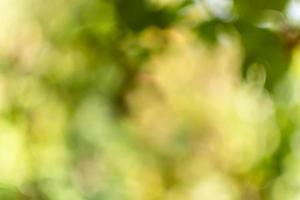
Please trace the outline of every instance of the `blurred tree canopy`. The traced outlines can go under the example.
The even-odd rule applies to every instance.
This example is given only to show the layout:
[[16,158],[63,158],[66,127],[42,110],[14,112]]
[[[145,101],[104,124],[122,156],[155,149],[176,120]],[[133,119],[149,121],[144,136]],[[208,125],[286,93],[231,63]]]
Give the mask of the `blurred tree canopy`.
[[167,200],[254,199],[295,200],[300,198],[299,126],[300,122],[300,52],[299,47],[300,19],[293,18],[300,10],[297,0],[90,0],[55,0],[44,2],[36,0],[0,0],[0,198],[7,200]]

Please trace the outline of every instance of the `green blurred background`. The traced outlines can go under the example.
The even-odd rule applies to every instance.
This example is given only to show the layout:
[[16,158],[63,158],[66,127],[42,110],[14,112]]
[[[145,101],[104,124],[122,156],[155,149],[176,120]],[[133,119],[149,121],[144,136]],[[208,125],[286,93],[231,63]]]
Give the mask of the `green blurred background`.
[[300,200],[300,45],[300,1],[296,0],[94,0],[53,0],[49,1],[27,0],[0,0],[0,200],[253,200]]

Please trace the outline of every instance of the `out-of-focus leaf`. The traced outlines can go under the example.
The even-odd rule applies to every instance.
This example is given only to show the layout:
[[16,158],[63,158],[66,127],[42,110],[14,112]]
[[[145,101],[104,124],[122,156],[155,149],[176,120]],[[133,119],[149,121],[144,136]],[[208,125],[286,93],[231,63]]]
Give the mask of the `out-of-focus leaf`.
[[116,0],[116,9],[118,14],[119,20],[120,25],[124,28],[128,28],[132,31],[140,31],[146,28],[146,27],[155,26],[162,28],[168,27],[175,22],[178,16],[178,11],[182,8],[186,6],[192,2],[189,0],[185,1],[177,6],[169,7],[157,8],[150,4],[145,0],[134,0],[128,1],[120,0]]
[[289,66],[290,60],[290,55],[289,51],[282,40],[279,35],[267,29],[263,28],[256,27],[246,23],[236,23],[236,26],[240,34],[242,44],[244,48],[245,52],[245,58],[242,70],[244,75],[253,64],[257,64],[261,65],[265,68],[266,74],[266,81],[265,85],[267,89],[271,90],[276,83],[283,77],[287,70]]
[[213,19],[208,21],[207,21],[200,24],[195,28],[196,33],[203,39],[210,44],[214,45],[217,44],[218,40],[218,34],[223,31],[227,31],[230,29],[231,25],[230,23],[217,19]]
[[203,23],[198,26],[197,26],[196,30],[201,38],[208,42],[212,44],[216,44],[217,40],[217,27],[220,22],[217,20],[212,20]]
[[282,11],[285,7],[288,2],[288,0],[275,0],[271,1],[267,0],[234,0],[235,10],[240,18],[249,21],[257,20],[265,10],[275,10]]
[[196,27],[196,31],[200,37],[209,43],[215,45],[218,41],[218,34],[225,31],[230,32],[230,27],[235,27],[240,35],[241,42],[245,52],[244,60],[241,71],[244,77],[251,66],[256,65],[263,66],[266,72],[266,79],[265,86],[268,90],[272,90],[273,86],[283,77],[289,66],[290,60],[290,51],[285,44],[282,38],[276,33],[268,29],[255,26],[245,21],[227,22],[218,19],[214,19],[203,23]]

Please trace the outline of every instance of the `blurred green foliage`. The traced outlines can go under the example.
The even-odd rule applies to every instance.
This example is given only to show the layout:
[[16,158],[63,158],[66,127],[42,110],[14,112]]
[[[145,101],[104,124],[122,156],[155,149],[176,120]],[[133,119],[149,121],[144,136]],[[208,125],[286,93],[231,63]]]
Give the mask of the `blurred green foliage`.
[[300,193],[299,161],[300,83],[299,25],[288,18],[292,2],[287,0],[217,0],[213,1],[181,0],[96,0],[83,1],[75,0],[41,2],[36,0],[0,0],[0,199],[7,200],[158,200],[263,199],[286,200],[299,199]]

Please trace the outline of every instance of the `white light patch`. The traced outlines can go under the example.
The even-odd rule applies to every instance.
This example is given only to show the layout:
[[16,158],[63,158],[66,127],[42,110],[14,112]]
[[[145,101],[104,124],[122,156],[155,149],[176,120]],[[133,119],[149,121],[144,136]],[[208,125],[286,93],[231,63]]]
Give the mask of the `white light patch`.
[[289,20],[293,23],[295,23],[299,25],[300,25],[300,1],[298,0],[291,0],[287,8],[287,16]]
[[227,19],[231,17],[231,13],[233,5],[232,0],[204,0],[205,3],[209,9],[215,16],[223,19]]

